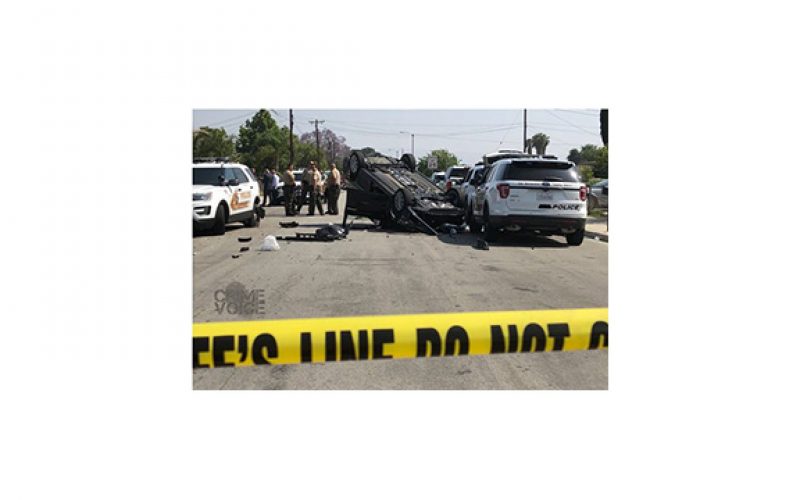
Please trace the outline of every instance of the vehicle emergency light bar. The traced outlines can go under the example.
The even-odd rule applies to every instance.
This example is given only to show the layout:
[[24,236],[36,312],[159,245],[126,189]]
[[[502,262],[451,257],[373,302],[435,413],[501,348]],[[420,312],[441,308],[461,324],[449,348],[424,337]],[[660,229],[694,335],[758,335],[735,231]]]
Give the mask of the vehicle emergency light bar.
[[230,162],[230,157],[198,157],[193,159],[193,163],[204,163],[219,162],[221,163]]

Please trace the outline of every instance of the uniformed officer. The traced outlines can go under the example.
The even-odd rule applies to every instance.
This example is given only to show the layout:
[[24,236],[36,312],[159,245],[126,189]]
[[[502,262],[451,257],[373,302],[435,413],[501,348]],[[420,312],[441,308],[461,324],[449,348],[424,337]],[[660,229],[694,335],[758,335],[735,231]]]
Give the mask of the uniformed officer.
[[286,168],[281,177],[281,178],[284,183],[283,188],[284,197],[285,215],[288,216],[295,216],[294,207],[295,180],[292,172],[293,168],[293,165],[289,164]]
[[338,215],[338,199],[340,194],[341,184],[341,176],[339,171],[334,162],[331,166],[331,170],[327,180],[328,209],[327,214]]
[[320,215],[324,214],[321,201],[322,181],[322,176],[316,164],[312,162],[312,168],[310,177],[311,195],[311,199],[309,205],[309,210],[308,215],[313,216],[315,207],[318,209]]
[[315,162],[311,161],[307,167],[303,171],[301,178],[301,198],[299,206],[300,207],[307,203],[308,199],[309,193],[313,191],[313,185],[312,187],[313,177],[313,169]]

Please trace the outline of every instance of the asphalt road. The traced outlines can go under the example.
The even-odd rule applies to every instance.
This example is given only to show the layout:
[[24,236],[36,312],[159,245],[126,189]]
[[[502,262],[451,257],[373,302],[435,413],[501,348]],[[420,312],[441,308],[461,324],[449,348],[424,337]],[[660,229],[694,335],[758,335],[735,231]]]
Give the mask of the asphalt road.
[[[290,235],[297,231],[310,232],[330,222],[341,223],[341,216],[305,216],[294,217],[302,227],[287,230],[277,225],[284,220],[282,207],[270,207],[259,228],[247,228],[232,223],[224,236],[196,236],[193,240],[193,316],[195,322],[408,313],[608,307],[608,243],[588,239],[579,247],[567,247],[564,238],[515,235],[491,246],[489,251],[472,248],[476,237],[468,233],[435,237],[418,233],[386,232],[374,229],[369,221],[356,222],[347,240],[332,242],[281,242],[279,252],[260,252],[255,249],[267,234]],[[607,389],[608,379],[608,353],[603,350],[586,352],[560,352],[293,365],[203,369],[192,370],[194,389]],[[213,293],[233,282],[239,282],[248,289],[264,289],[266,313],[257,315],[234,315],[216,312]],[[250,250],[233,259],[242,245],[250,245]],[[241,236],[253,236],[252,243],[238,243]]]

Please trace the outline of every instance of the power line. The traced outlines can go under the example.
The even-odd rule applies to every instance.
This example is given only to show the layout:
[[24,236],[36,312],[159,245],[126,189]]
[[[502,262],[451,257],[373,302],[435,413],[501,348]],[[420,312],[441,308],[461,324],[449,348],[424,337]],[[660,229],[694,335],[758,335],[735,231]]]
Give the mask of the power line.
[[553,112],[549,110],[544,110],[546,111],[553,116],[567,124],[575,128],[583,131],[593,135],[597,135],[597,131],[590,131],[582,127],[576,125],[559,116]]
[[213,127],[235,121],[244,118],[252,116],[254,114],[252,111],[240,116],[233,117],[206,125],[202,125],[202,126],[209,127]]
[[599,116],[599,110],[596,112],[587,112],[569,109],[556,109],[556,111],[567,112],[578,114],[585,116],[591,116],[595,117]]

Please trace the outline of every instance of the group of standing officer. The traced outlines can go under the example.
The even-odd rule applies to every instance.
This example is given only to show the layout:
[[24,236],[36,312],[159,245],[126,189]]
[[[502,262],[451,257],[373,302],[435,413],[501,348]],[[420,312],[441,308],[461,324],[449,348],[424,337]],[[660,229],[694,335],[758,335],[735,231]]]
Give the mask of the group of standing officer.
[[[341,190],[341,175],[335,164],[332,164],[327,179],[323,182],[321,172],[315,161],[311,161],[309,165],[303,172],[301,179],[301,193],[300,208],[310,196],[308,216],[314,216],[316,208],[320,214],[338,215],[338,200]],[[280,177],[283,182],[285,216],[293,216],[297,215],[294,208],[295,202],[295,180],[293,172],[293,164],[288,164]],[[327,196],[328,210],[324,213],[321,202],[323,193]]]

